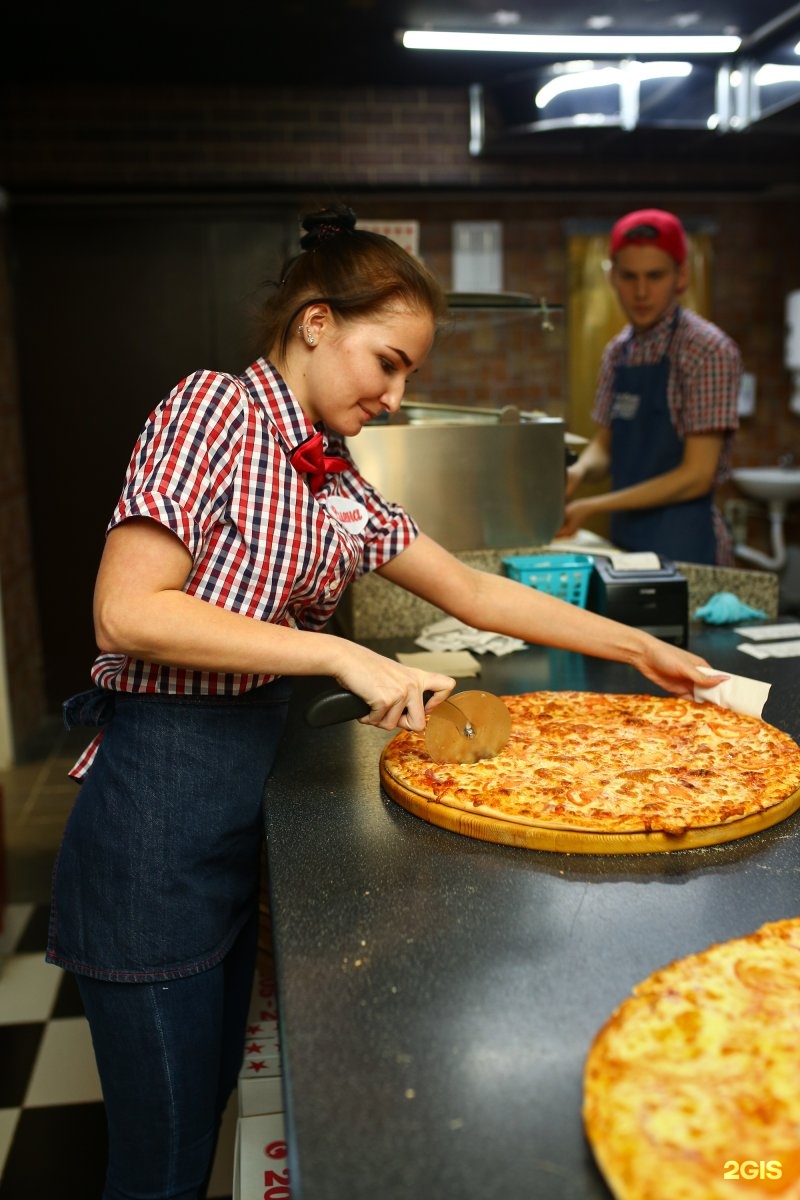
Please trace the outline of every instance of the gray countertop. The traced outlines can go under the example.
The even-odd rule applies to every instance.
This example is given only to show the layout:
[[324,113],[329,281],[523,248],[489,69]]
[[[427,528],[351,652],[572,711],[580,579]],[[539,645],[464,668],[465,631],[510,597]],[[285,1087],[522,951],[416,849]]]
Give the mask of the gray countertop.
[[[293,1200],[524,1200],[590,1200],[609,1197],[583,1135],[580,1112],[583,1062],[593,1036],[637,981],[671,960],[800,912],[800,815],[747,839],[717,847],[650,855],[588,856],[533,851],[484,843],[431,826],[393,803],[379,787],[378,756],[388,735],[354,724],[311,732],[299,714],[316,681],[304,681],[293,703],[293,721],[267,792],[266,822]],[[523,692],[547,687],[626,692],[653,691],[633,669],[533,647],[502,659],[484,658],[480,685],[498,692]],[[758,662],[735,652],[736,634],[714,629],[695,637],[692,646],[721,668],[774,682],[764,717],[800,740],[800,675],[793,660]]]

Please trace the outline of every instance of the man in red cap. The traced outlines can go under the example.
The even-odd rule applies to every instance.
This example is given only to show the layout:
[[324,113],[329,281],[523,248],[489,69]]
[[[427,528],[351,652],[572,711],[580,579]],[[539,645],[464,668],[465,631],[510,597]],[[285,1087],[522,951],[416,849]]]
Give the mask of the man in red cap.
[[[687,244],[683,226],[675,215],[656,208],[628,213],[615,223],[610,236],[611,282],[629,325],[606,346],[592,415],[599,431],[567,473],[567,504],[560,536],[572,535],[592,514],[609,513],[611,541],[624,550],[649,550],[669,559],[703,564],[733,565],[731,536],[713,502],[713,490],[729,473],[732,436],[738,425],[737,403],[741,377],[741,356],[735,343],[712,323],[681,307],[678,300],[688,283]],[[611,490],[600,495],[571,500],[582,482],[598,482],[610,474]]]

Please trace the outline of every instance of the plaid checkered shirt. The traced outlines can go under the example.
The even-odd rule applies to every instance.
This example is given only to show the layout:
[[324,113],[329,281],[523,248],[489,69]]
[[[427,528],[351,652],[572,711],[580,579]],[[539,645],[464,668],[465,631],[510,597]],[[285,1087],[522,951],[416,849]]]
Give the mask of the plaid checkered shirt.
[[672,336],[672,321],[678,306],[674,304],[652,329],[634,335],[630,325],[608,343],[603,355],[592,417],[600,426],[610,426],[614,393],[614,375],[618,365],[656,364],[668,352],[670,367],[668,387],[668,401],[672,423],[681,440],[687,435],[714,432],[725,433],[715,484],[719,484],[729,477],[733,433],[738,427],[738,398],[742,368],[740,351],[733,341],[715,325],[689,310],[681,309],[677,326]]
[[[402,507],[387,501],[362,477],[342,441],[325,434],[328,450],[348,460],[348,470],[327,476],[316,496],[289,462],[289,454],[316,432],[272,364],[259,358],[240,377],[202,370],[184,379],[151,414],[134,448],[122,492],[107,531],[132,517],[149,517],[173,532],[189,550],[193,564],[182,590],[207,602],[258,620],[306,630],[321,630],[327,623],[351,580],[388,562],[415,540],[418,528]],[[90,675],[98,687],[119,691],[179,694],[236,695],[274,679],[271,674],[230,674],[188,670],[107,653],[96,658]],[[367,524],[360,533],[344,527],[325,505],[333,496],[363,506]],[[102,731],[69,773],[81,779],[94,757]]]

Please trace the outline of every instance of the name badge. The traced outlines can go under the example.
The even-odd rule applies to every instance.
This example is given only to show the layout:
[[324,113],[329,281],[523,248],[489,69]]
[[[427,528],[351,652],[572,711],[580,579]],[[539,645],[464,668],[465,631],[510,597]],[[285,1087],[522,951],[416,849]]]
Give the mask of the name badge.
[[325,505],[327,512],[352,534],[358,534],[365,528],[368,520],[368,513],[365,507],[357,502],[341,496],[331,496],[326,499]]
[[639,409],[641,398],[638,394],[625,392],[618,392],[614,396],[611,412],[612,419],[631,420],[636,416]]

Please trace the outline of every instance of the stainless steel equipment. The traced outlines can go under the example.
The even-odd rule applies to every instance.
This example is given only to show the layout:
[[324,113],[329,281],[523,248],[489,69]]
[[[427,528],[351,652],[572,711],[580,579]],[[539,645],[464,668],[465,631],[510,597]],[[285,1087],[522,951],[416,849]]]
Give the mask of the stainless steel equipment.
[[367,427],[347,445],[364,475],[389,499],[402,503],[426,533],[453,551],[530,546],[548,543],[563,519],[565,475],[565,427],[561,419],[509,411],[509,406],[496,410],[474,410],[409,401],[404,410],[409,416],[409,424],[388,423]]

